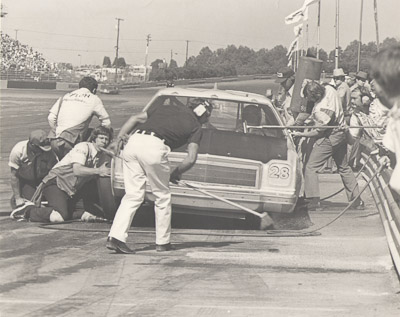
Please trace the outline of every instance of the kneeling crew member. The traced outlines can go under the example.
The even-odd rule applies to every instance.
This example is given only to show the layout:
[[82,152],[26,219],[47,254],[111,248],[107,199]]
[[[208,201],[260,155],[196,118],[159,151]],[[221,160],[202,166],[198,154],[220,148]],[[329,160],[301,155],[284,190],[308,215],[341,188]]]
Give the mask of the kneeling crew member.
[[[359,187],[351,168],[348,164],[347,157],[347,144],[345,132],[341,130],[321,129],[316,128],[306,132],[294,132],[293,135],[300,137],[316,137],[315,143],[305,168],[305,192],[306,198],[310,201],[309,210],[314,210],[320,207],[320,196],[318,176],[318,171],[331,156],[333,158],[337,166],[349,201],[352,201],[359,193]],[[303,90],[303,93],[308,102],[315,103],[310,117],[320,126],[339,126],[344,124],[344,116],[339,97],[335,89],[329,85],[325,86],[313,81],[306,84]],[[352,204],[355,209],[364,209],[364,203],[360,198]]]
[[[136,132],[131,135],[122,152],[124,181],[126,193],[116,213],[106,247],[119,253],[135,253],[125,244],[134,215],[144,200],[146,182],[150,185],[152,192],[156,197],[155,202],[156,230],[156,251],[167,251],[174,249],[170,243],[171,227],[171,195],[168,181],[177,182],[180,178],[181,174],[188,170],[195,164],[202,134],[201,125],[207,122],[212,110],[212,106],[208,101],[201,99],[194,99],[189,107],[169,105],[163,105],[155,109],[151,109],[133,116],[124,124],[119,133],[119,139],[137,128]],[[170,168],[168,156],[171,150],[182,146],[188,142],[186,158],[170,173]]]
[[[95,194],[96,187],[93,181],[96,177],[106,177],[110,176],[110,169],[105,163],[98,168],[97,165],[102,147],[107,147],[112,137],[112,133],[110,129],[101,126],[94,129],[88,142],[83,142],[79,143],[58,163],[54,167],[43,180],[42,188],[40,189],[47,199],[49,207],[36,207],[32,202],[28,202],[24,205],[14,210],[11,214],[11,218],[16,219],[28,219],[33,222],[61,222],[72,219],[81,219],[85,221],[95,220],[93,213],[97,212],[94,205],[96,197]],[[75,205],[80,198],[83,198],[85,212],[77,213],[74,214]]]
[[50,143],[46,132],[42,130],[35,130],[30,133],[29,140],[21,141],[14,146],[10,153],[8,164],[11,170],[11,185],[13,193],[13,197],[11,199],[11,205],[13,209],[20,206],[24,205],[25,201],[31,199],[37,187],[52,168],[57,163],[57,159],[55,155],[51,150]]

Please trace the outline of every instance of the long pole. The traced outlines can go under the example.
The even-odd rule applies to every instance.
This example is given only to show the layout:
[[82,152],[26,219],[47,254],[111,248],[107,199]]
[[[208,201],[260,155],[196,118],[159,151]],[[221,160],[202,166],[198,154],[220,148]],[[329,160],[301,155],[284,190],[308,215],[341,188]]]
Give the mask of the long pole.
[[377,0],[374,0],[374,15],[375,19],[376,33],[377,50],[379,53],[379,38],[378,23],[378,19],[377,4]]
[[151,36],[149,33],[146,38],[146,44],[147,42],[146,46],[145,61],[145,81],[147,81],[148,77],[147,66],[148,56],[149,44],[151,40]]
[[119,43],[119,37],[120,25],[120,21],[122,21],[124,20],[120,18],[116,18],[117,22],[117,37],[116,50],[115,67],[115,82],[119,81],[118,80],[118,61]]
[[317,26],[317,51],[316,56],[319,60],[320,37],[320,15],[321,5],[321,1],[319,0],[318,3],[318,9]]
[[339,0],[336,0],[336,21],[335,25],[336,29],[335,36],[335,68],[338,68],[339,66]]
[[185,66],[187,66],[188,58],[188,52],[189,44],[189,40],[186,40],[186,57]]
[[359,34],[358,49],[357,66],[357,72],[360,71],[360,67],[361,53],[362,35],[362,25],[363,7],[363,0],[361,0],[360,17]]

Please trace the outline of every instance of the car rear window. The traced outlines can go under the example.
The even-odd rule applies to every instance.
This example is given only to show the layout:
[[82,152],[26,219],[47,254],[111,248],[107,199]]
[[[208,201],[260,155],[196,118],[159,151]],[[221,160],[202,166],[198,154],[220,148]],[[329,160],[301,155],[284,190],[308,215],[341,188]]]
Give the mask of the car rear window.
[[[254,103],[247,103],[238,101],[215,99],[206,99],[213,104],[213,111],[208,123],[206,125],[207,128],[215,128],[219,130],[230,131],[242,133],[252,133],[276,137],[285,137],[281,129],[245,129],[244,126],[245,126],[244,121],[249,126],[272,125],[280,125],[277,115],[271,107],[267,105]],[[147,110],[150,114],[157,107],[165,105],[173,105],[187,107],[194,98],[193,97],[171,96],[161,96],[155,99]]]

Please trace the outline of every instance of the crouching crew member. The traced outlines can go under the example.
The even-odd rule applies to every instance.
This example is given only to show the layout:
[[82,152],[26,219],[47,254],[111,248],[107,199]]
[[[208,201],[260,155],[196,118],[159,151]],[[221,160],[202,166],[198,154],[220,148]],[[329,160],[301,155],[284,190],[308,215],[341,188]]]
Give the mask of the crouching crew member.
[[24,205],[25,201],[31,199],[37,187],[55,164],[57,163],[57,159],[55,155],[51,150],[50,143],[46,132],[42,130],[35,130],[30,133],[29,140],[21,141],[16,144],[11,151],[8,164],[11,170],[11,185],[13,193],[13,197],[11,199],[11,207],[14,208]]
[[[317,172],[324,164],[328,158],[333,157],[345,188],[348,200],[351,201],[359,194],[359,187],[351,168],[348,164],[347,157],[347,144],[345,132],[341,130],[323,129],[316,128],[306,132],[294,132],[293,135],[300,137],[316,137],[315,143],[305,168],[305,193],[306,197],[309,202],[309,210],[314,210],[320,207],[320,196],[318,176]],[[311,117],[318,126],[339,126],[344,124],[344,116],[339,97],[335,89],[329,85],[325,86],[313,81],[306,84],[303,90],[303,93],[308,102],[315,103],[312,110]],[[359,209],[363,209],[364,203],[360,198],[353,203],[353,207]]]
[[[94,205],[96,201],[96,186],[94,182],[96,177],[106,177],[110,176],[110,169],[105,163],[97,168],[97,165],[101,151],[100,147],[107,147],[112,137],[112,131],[105,127],[98,127],[93,130],[88,142],[82,142],[77,144],[61,161],[57,163],[45,178],[38,189],[46,198],[48,202],[48,207],[37,207],[34,203],[29,201],[22,206],[13,210],[10,216],[14,219],[28,219],[33,222],[61,222],[72,219],[81,219],[85,221],[94,221],[96,209]],[[85,212],[74,212],[77,201],[83,197]]]
[[[181,174],[188,170],[195,164],[202,134],[201,125],[207,122],[212,110],[212,106],[208,101],[201,99],[195,99],[189,107],[169,105],[164,105],[133,116],[124,124],[119,133],[119,139],[136,128],[135,133],[131,135],[122,152],[124,181],[126,194],[122,199],[121,204],[117,210],[107,242],[107,248],[120,253],[135,253],[125,244],[134,215],[144,200],[146,183],[150,185],[152,192],[156,197],[155,202],[156,234],[156,251],[168,251],[174,249],[170,243],[171,227],[171,195],[168,181],[177,182],[180,178]],[[170,173],[168,157],[170,151],[187,143],[187,157]]]
[[79,89],[69,93],[58,99],[51,109],[48,117],[48,121],[51,128],[49,136],[51,140],[51,146],[53,150],[57,155],[60,160],[79,142],[86,141],[89,133],[87,133],[89,125],[93,116],[97,116],[102,126],[110,127],[111,123],[109,116],[100,98],[96,95],[98,84],[94,78],[88,77],[84,77],[79,83]]

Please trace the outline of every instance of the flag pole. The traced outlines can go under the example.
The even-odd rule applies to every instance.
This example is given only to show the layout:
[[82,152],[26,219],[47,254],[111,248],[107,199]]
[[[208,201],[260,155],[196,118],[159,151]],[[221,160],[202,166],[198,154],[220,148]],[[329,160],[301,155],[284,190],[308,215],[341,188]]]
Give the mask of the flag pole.
[[316,56],[319,60],[320,43],[320,14],[321,4],[321,0],[319,0],[318,3],[318,9],[317,26],[317,51]]
[[335,35],[335,68],[338,68],[339,60],[339,0],[336,0],[336,19],[335,28],[336,26]]
[[374,0],[374,15],[375,19],[376,33],[377,50],[379,53],[379,38],[378,23],[378,19],[377,4],[377,0]]
[[360,71],[360,67],[361,53],[362,33],[362,25],[363,7],[363,0],[361,0],[360,18],[359,33],[358,50],[357,67],[357,72]]

